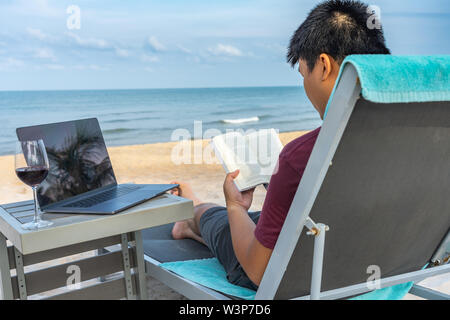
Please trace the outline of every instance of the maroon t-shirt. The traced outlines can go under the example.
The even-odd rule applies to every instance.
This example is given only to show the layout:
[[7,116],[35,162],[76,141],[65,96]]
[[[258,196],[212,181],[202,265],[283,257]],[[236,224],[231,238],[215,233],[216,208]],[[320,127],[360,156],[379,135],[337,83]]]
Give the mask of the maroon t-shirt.
[[278,162],[278,170],[271,178],[262,211],[255,230],[255,238],[266,248],[273,249],[283,225],[303,174],[320,130],[320,127],[292,141],[286,145],[280,154]]

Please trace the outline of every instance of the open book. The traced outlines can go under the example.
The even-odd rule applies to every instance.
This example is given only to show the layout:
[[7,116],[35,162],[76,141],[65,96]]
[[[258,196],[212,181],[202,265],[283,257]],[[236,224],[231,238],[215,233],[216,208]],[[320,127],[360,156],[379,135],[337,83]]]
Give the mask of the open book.
[[277,133],[274,129],[259,130],[243,136],[240,132],[232,132],[216,136],[212,140],[216,156],[224,167],[227,173],[240,169],[240,173],[235,180],[236,185],[241,192],[250,189],[258,185],[269,183],[271,175],[273,174],[277,166],[278,161],[278,157],[283,147]]

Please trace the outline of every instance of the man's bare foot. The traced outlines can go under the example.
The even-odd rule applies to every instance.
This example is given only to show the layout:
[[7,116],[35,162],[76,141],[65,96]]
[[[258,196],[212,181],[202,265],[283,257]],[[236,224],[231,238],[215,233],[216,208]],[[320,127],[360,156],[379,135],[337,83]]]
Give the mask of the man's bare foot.
[[202,203],[202,202],[195,194],[190,184],[185,182],[177,181],[172,181],[171,184],[177,184],[180,186],[177,188],[172,190],[171,193],[178,196],[188,199],[193,201],[193,205],[196,206]]
[[177,222],[176,222],[172,230],[172,236],[175,240],[186,239],[186,238],[193,239],[200,242],[204,244],[205,243],[203,239],[192,230],[191,225],[191,224],[195,222],[191,220],[193,219],[187,219],[189,220],[185,220]]

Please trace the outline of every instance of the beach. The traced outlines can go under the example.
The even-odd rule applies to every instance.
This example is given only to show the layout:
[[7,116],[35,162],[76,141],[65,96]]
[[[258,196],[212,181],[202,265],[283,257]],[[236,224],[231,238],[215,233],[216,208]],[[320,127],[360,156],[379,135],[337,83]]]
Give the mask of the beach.
[[[198,197],[207,202],[213,202],[224,206],[222,186],[225,175],[223,167],[219,164],[174,164],[172,160],[172,151],[178,142],[168,142],[152,144],[110,147],[108,149],[115,173],[119,183],[168,183],[174,180],[190,182]],[[31,189],[18,180],[14,171],[14,159],[12,155],[0,156],[0,169],[2,173],[2,182],[0,186],[0,204],[32,199]],[[154,299],[183,299],[184,297],[173,291],[155,279],[148,277],[149,298]],[[450,294],[450,275],[443,277],[436,277],[425,280],[422,284]],[[265,195],[265,189],[259,186],[255,192],[251,210],[261,210]],[[305,133],[307,131],[296,131],[280,134],[280,139],[284,145]],[[208,144],[208,140],[196,141],[204,147]],[[406,298],[416,298],[409,294]]]
[[[221,164],[174,164],[172,160],[172,151],[178,142],[168,142],[151,144],[113,147],[108,148],[109,153],[118,183],[135,183],[139,184],[156,183],[168,183],[173,180],[177,180],[190,182],[200,198],[208,202],[215,202],[224,206],[222,185],[226,174]],[[14,169],[14,158],[11,154],[6,156],[0,156],[0,167],[2,174],[0,189],[0,203],[7,203],[32,199],[31,189],[20,181],[16,176]],[[306,132],[305,131],[281,133],[280,138],[283,145]],[[265,192],[264,187],[256,191],[253,206],[257,211],[261,208]],[[201,140],[203,148],[208,145],[209,140]]]
[[[118,183],[168,183],[174,180],[189,181],[199,197],[205,201],[225,205],[222,186],[226,174],[221,164],[187,164],[175,165],[172,160],[172,151],[178,142],[165,142],[152,144],[110,147],[108,149]],[[16,177],[14,169],[14,155],[0,156],[0,168],[2,175],[0,189],[0,204],[32,199],[31,188],[25,185]],[[154,299],[183,299],[184,297],[173,291],[155,279],[148,277],[149,298]],[[265,189],[261,187],[255,191],[252,210],[261,210],[265,194]],[[285,144],[306,132],[300,131],[280,134],[281,142]],[[196,141],[204,147],[208,146],[209,140]]]

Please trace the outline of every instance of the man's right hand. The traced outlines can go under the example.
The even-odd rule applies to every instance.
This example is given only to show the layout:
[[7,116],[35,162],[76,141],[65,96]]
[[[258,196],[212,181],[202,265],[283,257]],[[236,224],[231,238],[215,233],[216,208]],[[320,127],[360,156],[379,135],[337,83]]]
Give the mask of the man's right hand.
[[254,188],[253,189],[242,192],[239,191],[234,182],[234,180],[239,174],[239,170],[237,170],[228,174],[227,173],[223,187],[227,208],[238,207],[245,209],[247,212],[250,208],[252,203],[253,198]]

